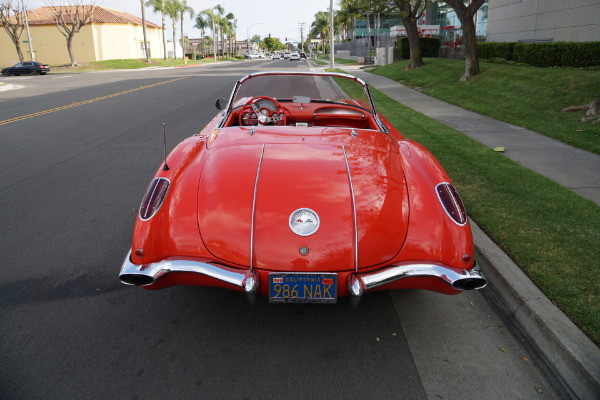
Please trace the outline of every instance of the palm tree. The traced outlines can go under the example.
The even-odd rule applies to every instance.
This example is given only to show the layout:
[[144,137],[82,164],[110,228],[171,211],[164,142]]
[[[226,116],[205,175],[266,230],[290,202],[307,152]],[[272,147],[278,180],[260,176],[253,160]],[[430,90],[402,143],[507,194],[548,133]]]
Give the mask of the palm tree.
[[146,61],[149,63],[150,61],[148,49],[147,35],[146,28],[145,7],[145,0],[139,0],[141,1],[142,21],[143,28],[144,48],[146,57]]
[[[233,14],[234,13],[228,13],[228,14],[221,18],[221,22],[222,42],[222,47],[224,47],[225,40],[224,36],[227,35],[228,39],[233,35],[233,25],[231,21],[235,18]],[[228,44],[227,49],[227,53],[229,53],[230,46]],[[227,42],[230,43],[229,39]]]
[[154,12],[161,12],[162,24],[163,46],[163,55],[165,62],[167,58],[166,23],[165,25],[166,1],[164,0],[146,0],[146,7],[154,7]]
[[172,20],[173,39],[174,59],[177,60],[176,47],[176,23],[179,16],[180,8],[179,4],[179,0],[165,0],[165,12]]
[[223,54],[223,26],[225,25],[224,10],[222,5],[219,4],[213,7],[213,9],[216,10],[215,19],[215,26],[218,32],[215,36],[215,41],[220,39],[220,46],[217,47],[215,51],[215,58],[218,48],[220,48]]
[[181,29],[181,42],[182,50],[184,53],[184,61],[185,59],[185,52],[184,33],[183,28],[184,16],[187,12],[189,14],[190,18],[193,18],[194,14],[194,10],[189,6],[188,5],[186,0],[178,0],[177,3],[180,15]]
[[203,11],[196,16],[194,28],[200,29],[201,33],[202,55],[204,57],[206,56],[205,45],[205,29],[209,27],[210,26],[210,22],[206,19],[205,19]]
[[319,11],[315,16],[315,20],[311,25],[311,29],[310,33],[312,37],[321,37],[323,54],[325,54],[325,39],[328,38],[329,32],[329,13],[324,11]]
[[208,22],[211,27],[212,36],[213,52],[216,61],[216,41],[214,40],[215,36],[215,32],[216,28],[215,28],[217,16],[212,9],[209,8],[202,11],[200,14],[206,16],[206,21]]

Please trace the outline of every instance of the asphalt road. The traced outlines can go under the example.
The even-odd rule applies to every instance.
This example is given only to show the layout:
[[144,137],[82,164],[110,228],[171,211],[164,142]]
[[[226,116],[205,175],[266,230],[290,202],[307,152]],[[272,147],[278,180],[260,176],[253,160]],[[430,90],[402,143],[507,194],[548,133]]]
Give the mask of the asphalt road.
[[255,69],[308,69],[307,61],[266,60],[186,68],[44,76],[2,79],[4,83],[23,85],[23,89],[0,92],[0,364],[0,399],[179,399],[202,398],[228,399],[311,398],[383,399],[558,398],[537,368],[535,360],[494,314],[478,292],[451,296],[415,291],[366,295],[354,312],[342,298],[336,305],[273,305],[261,298],[253,309],[242,294],[213,288],[178,287],[152,292],[120,284],[118,272],[129,245],[139,202],[163,155],[162,130],[166,122],[168,150],[183,139],[200,131],[216,114],[215,98],[229,96],[235,80]]

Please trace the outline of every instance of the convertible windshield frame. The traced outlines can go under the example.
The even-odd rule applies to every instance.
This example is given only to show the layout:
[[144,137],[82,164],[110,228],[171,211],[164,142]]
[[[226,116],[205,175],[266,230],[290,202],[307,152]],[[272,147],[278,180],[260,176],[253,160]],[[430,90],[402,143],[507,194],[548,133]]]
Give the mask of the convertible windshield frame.
[[[390,133],[379,117],[367,83],[363,80],[355,76],[343,73],[323,72],[299,72],[277,71],[269,71],[267,72],[258,72],[244,76],[237,81],[232,91],[226,108],[223,113],[223,118],[217,128],[223,128],[225,123],[233,111],[238,106],[234,106],[239,92],[244,82],[257,77],[276,76],[304,76],[309,77],[340,78],[349,79],[360,84],[363,88],[365,95],[371,109],[367,109],[357,104],[355,107],[360,108],[372,114],[381,132]],[[324,99],[311,99],[311,102],[320,102],[334,104],[342,104],[346,106],[352,106],[351,104]],[[292,97],[277,99],[284,102],[293,101]]]

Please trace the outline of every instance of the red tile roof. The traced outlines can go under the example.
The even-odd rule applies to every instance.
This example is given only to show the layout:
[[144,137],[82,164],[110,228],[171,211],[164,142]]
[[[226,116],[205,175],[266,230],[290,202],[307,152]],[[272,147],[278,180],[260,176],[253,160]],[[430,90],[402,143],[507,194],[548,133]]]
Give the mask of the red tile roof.
[[[142,25],[142,19],[122,11],[112,9],[98,6],[94,6],[94,13],[91,23],[125,24],[138,25]],[[27,13],[29,25],[42,25],[55,24],[53,11],[51,7],[43,7],[30,10]],[[160,28],[162,27],[146,20],[146,26],[153,28]],[[68,23],[69,21],[68,14],[65,19]],[[76,7],[65,7],[68,9],[73,9]],[[79,6],[82,7],[90,7],[88,6]]]

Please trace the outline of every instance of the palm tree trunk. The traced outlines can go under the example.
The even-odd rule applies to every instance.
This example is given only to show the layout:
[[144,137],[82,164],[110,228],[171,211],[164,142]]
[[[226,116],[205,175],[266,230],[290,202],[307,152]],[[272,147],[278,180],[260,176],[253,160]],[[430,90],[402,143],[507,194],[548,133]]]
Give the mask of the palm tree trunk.
[[163,46],[163,58],[165,62],[167,59],[167,48],[166,31],[166,27],[165,16],[164,12],[161,13],[162,17],[162,26]]
[[173,31],[173,39],[174,55],[174,59],[177,60],[176,47],[176,22],[175,18],[172,19]]

